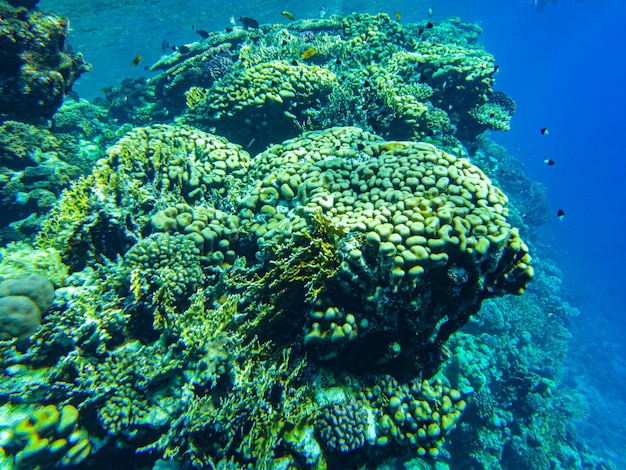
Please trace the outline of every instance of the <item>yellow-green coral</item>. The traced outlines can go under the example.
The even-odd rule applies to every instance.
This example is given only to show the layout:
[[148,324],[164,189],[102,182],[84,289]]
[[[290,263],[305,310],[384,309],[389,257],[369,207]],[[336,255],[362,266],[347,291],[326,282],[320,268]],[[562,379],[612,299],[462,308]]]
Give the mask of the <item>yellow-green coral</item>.
[[53,248],[37,249],[23,242],[13,242],[0,249],[0,279],[7,277],[12,277],[29,274],[38,274],[44,276],[57,286],[64,286],[68,275],[68,267],[62,262],[60,252]]
[[119,274],[125,281],[132,296],[132,300],[137,303],[146,303],[154,309],[154,328],[167,327],[172,321],[171,314],[187,302],[187,298],[195,289],[202,280],[204,275],[201,268],[199,255],[200,251],[192,240],[182,235],[171,235],[163,233],[157,233],[138,242],[126,254]]
[[[466,259],[472,263],[485,264],[483,277],[491,271],[491,258],[507,246],[515,251],[519,270],[511,279],[521,276],[528,279],[531,274],[521,274],[527,267],[523,260],[527,249],[519,240],[518,234],[507,222],[506,196],[492,185],[483,173],[464,159],[460,159],[439,150],[432,145],[408,142],[376,142],[376,138],[353,128],[336,128],[328,131],[309,133],[302,137],[271,148],[259,156],[251,167],[250,176],[260,181],[248,191],[249,196],[243,200],[244,209],[260,210],[263,206],[302,205],[287,223],[256,218],[252,219],[250,228],[261,248],[302,229],[301,215],[322,213],[335,225],[349,232],[361,234],[368,244],[357,243],[355,248],[364,251],[371,250],[391,265],[388,278],[393,286],[405,283],[415,286],[427,270]],[[263,195],[275,191],[273,199],[263,201]],[[362,261],[355,254],[354,261],[358,266]]]
[[216,82],[211,88],[205,101],[192,101],[194,106],[190,108],[184,118],[185,122],[197,125],[201,124],[215,127],[216,131],[234,141],[255,149],[262,149],[268,144],[295,135],[307,117],[305,111],[331,92],[332,88],[337,84],[337,76],[327,68],[282,60],[275,60],[260,63],[249,68],[239,69]]
[[387,14],[382,13],[377,15],[364,14],[360,15],[355,14],[344,17],[344,34],[352,52],[353,58],[365,65],[373,61],[386,61],[395,52],[402,48],[409,48],[413,46],[414,40],[408,32],[404,30],[397,21],[391,20]]
[[507,131],[510,130],[510,122],[512,117],[509,111],[500,105],[496,103],[487,102],[470,110],[469,113],[479,124],[486,126],[490,129],[495,130]]
[[377,412],[377,445],[385,446],[392,440],[411,448],[420,456],[437,457],[448,433],[455,427],[466,405],[459,392],[444,385],[440,379],[428,380],[413,379],[410,383],[399,384],[397,380],[388,375],[379,377],[374,385],[365,389],[359,396],[368,401]]
[[41,407],[32,407],[29,411],[28,416],[19,422],[9,430],[8,449],[13,458],[15,468],[35,468],[78,465],[88,457],[92,450],[92,445],[85,430],[78,427],[79,412],[72,404],[61,407],[52,404]]
[[441,84],[446,81],[446,87],[461,87],[468,95],[472,96],[475,89],[490,90],[495,80],[494,75],[495,58],[481,47],[476,46],[453,44],[436,44],[422,41],[416,49],[414,59],[423,64],[420,69],[426,81],[432,80],[434,83]]
[[[151,217],[149,213],[156,204],[168,205],[220,198],[227,194],[231,185],[236,185],[245,175],[249,161],[249,154],[225,139],[185,126],[157,125],[143,128],[135,128],[108,149],[108,157],[100,160],[92,174],[77,181],[63,195],[46,220],[37,238],[37,245],[41,247],[53,247],[63,252],[80,243],[88,243],[89,228],[104,221],[93,216],[97,207],[119,207],[107,222],[122,224],[125,232],[120,236],[131,236],[137,239]],[[127,221],[122,222],[122,217],[128,217]],[[220,199],[224,205],[229,202]]]
[[[527,248],[507,221],[506,197],[481,171],[466,160],[424,143],[388,141],[353,126],[309,133],[273,146],[249,161],[239,147],[188,127],[157,126],[134,131],[113,147],[93,172],[87,199],[110,233],[125,233],[124,244],[113,258],[96,236],[89,249],[102,265],[90,280],[99,306],[72,303],[72,291],[64,292],[68,314],[90,318],[92,337],[84,330],[70,338],[103,356],[93,366],[78,357],[67,359],[77,373],[76,398],[95,388],[106,403],[97,410],[98,426],[131,440],[157,421],[164,431],[143,450],[158,449],[169,457],[189,457],[197,466],[210,466],[236,455],[243,461],[270,467],[289,430],[308,428],[320,407],[311,398],[312,384],[305,381],[306,359],[314,366],[337,359],[349,370],[362,371],[365,363],[383,372],[401,369],[409,376],[430,375],[440,362],[442,344],[474,313],[484,298],[523,290],[532,275]],[[457,422],[462,407],[438,384],[422,385],[420,403],[412,412],[423,420],[422,430],[406,428],[407,412],[390,409],[392,394],[382,399],[387,429],[372,441],[381,447],[391,440],[435,457],[445,435]],[[60,233],[81,233],[82,218],[58,226]],[[189,197],[193,169],[200,171],[199,197]],[[214,154],[222,150],[236,162],[232,168]],[[55,328],[46,323],[37,337],[44,341]],[[60,204],[66,206],[84,194],[70,193]],[[347,377],[358,391],[359,373]],[[206,442],[220,442],[224,457]],[[304,452],[299,443],[289,442],[293,452]],[[83,405],[95,406],[92,396]],[[223,263],[213,261],[219,252]]]
[[334,74],[321,67],[302,64],[293,65],[286,61],[275,60],[261,63],[252,67],[241,70],[218,81],[207,98],[206,107],[198,106],[191,111],[211,113],[217,113],[216,118],[224,116],[232,116],[249,107],[262,107],[268,105],[285,105],[284,109],[289,110],[288,104],[295,101],[301,105],[307,105],[319,92],[329,91],[336,81]]

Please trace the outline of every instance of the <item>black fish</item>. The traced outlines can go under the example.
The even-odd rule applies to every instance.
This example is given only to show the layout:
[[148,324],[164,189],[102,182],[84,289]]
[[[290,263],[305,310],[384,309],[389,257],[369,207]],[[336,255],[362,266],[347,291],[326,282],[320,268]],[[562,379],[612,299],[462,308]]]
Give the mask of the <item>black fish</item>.
[[245,29],[253,28],[254,29],[258,29],[259,25],[258,21],[248,17],[240,17],[238,21],[242,23]]
[[556,162],[554,160],[550,159],[546,159],[545,161],[544,159],[544,163],[545,163],[549,166],[551,166],[555,164]]
[[205,30],[196,30],[196,33],[203,38],[208,38],[210,35],[210,33]]
[[500,67],[499,65],[495,65],[494,68],[494,72],[498,72]]
[[190,52],[190,48],[188,46],[182,45],[184,46],[173,47],[173,49],[181,54],[186,54]]
[[225,29],[226,33],[230,33],[234,30],[232,28],[228,27],[226,28]]
[[563,209],[559,209],[557,213],[557,218],[558,216],[559,220],[563,220],[563,219],[565,215],[565,211]]
[[418,32],[418,36],[421,36],[423,34],[424,30],[423,28],[419,28]]
[[428,29],[432,29],[434,27],[433,23],[429,21],[428,23],[427,21],[426,28]]
[[298,64],[297,60],[293,59],[295,60],[292,60],[291,65],[293,66],[297,66]]
[[543,128],[539,130],[542,135],[548,135],[549,131],[548,132],[548,128]]
[[165,51],[171,47],[171,44],[165,39],[163,39],[161,46],[162,52],[167,52]]

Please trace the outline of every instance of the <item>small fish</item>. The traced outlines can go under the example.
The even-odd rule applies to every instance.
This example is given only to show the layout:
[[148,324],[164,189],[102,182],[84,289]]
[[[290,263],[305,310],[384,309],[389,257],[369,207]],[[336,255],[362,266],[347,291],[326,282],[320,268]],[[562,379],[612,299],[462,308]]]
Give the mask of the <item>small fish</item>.
[[254,29],[258,29],[259,25],[258,21],[252,18],[246,17],[241,17],[241,15],[238,21],[242,23],[244,27],[244,29],[250,29],[250,28]]
[[196,30],[196,33],[200,36],[205,39],[209,37],[210,35],[210,33],[205,30]]
[[317,54],[317,50],[314,48],[310,48],[306,50],[301,54],[302,59],[308,59],[316,55]]
[[548,135],[549,133],[549,132],[548,128],[543,128],[539,130],[542,135]]
[[163,39],[161,46],[162,52],[166,52],[171,46],[171,44],[165,39]]
[[434,6],[432,6],[428,9],[428,13],[429,17],[432,17],[433,16],[435,11]]
[[287,11],[282,11],[281,14],[283,17],[290,21],[294,21],[295,20],[295,16],[291,13]]
[[190,52],[190,48],[188,46],[182,45],[184,46],[173,47],[174,50],[181,54],[186,54]]
[[554,313],[555,312],[551,311],[547,313],[547,316],[548,318],[554,315]]
[[494,68],[494,72],[497,73],[499,71],[500,67],[499,65],[495,65]]
[[555,164],[556,162],[554,160],[550,159],[546,159],[545,161],[544,159],[544,163],[548,165],[549,166],[551,166]]
[[130,65],[134,67],[138,65],[139,65],[140,61],[141,63],[142,58],[140,54],[138,53],[133,60],[132,60]]
[[565,211],[563,209],[559,209],[557,213],[557,217],[558,217],[560,221],[562,221],[565,215]]
[[394,15],[397,20],[401,20],[401,13],[397,11],[394,14]]
[[147,65],[144,66],[144,71],[146,71],[150,70],[150,67]]
[[225,29],[226,33],[231,33],[233,30],[233,28],[228,27],[226,28]]
[[322,18],[326,17],[327,13],[327,10],[326,6],[321,6],[318,11],[318,14],[320,18]]
[[418,32],[418,36],[421,36],[423,34],[424,30],[424,28],[419,28]]
[[291,64],[292,66],[296,66],[298,65],[298,61],[294,59],[295,60],[292,60]]
[[427,29],[431,29],[435,26],[434,25],[433,23],[429,21],[430,22],[427,22],[426,27]]

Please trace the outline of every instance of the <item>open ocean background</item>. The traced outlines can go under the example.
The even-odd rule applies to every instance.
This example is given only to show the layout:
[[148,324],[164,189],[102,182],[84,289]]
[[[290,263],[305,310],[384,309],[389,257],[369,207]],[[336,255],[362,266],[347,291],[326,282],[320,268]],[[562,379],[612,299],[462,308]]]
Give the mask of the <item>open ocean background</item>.
[[[477,22],[484,30],[482,42],[500,67],[496,85],[516,100],[517,110],[510,132],[491,135],[526,165],[526,176],[546,184],[554,220],[541,231],[543,243],[564,274],[562,297],[581,312],[572,322],[568,369],[564,375],[565,383],[582,391],[589,400],[591,412],[588,422],[580,422],[580,431],[600,455],[606,455],[621,468],[626,468],[626,258],[624,235],[626,231],[626,154],[623,141],[626,103],[623,81],[626,74],[625,32],[626,4],[613,0],[564,1],[550,2],[540,11],[527,0],[480,0],[385,1],[255,1],[91,0],[41,0],[39,7],[70,18],[72,31],[69,41],[94,67],[73,86],[82,98],[92,99],[101,95],[100,88],[117,85],[124,78],[145,75],[142,64],[152,64],[162,55],[161,44],[164,39],[175,45],[193,42],[198,38],[193,29],[220,30],[229,25],[229,17],[250,16],[262,23],[286,22],[279,12],[287,9],[299,18],[318,17],[318,9],[325,4],[330,14],[401,12],[403,22],[424,21],[429,7],[434,7],[433,21],[456,15],[464,22]],[[129,65],[138,52],[144,58],[140,68]],[[563,209],[567,215],[559,222],[556,210]],[[543,161],[552,158],[557,164],[548,167]],[[549,128],[549,135],[541,135],[540,128]]]

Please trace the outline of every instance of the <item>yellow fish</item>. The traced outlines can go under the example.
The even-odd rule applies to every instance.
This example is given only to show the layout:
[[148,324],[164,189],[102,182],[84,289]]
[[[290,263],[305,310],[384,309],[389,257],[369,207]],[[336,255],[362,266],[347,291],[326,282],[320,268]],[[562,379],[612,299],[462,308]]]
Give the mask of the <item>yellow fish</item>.
[[294,15],[287,11],[282,11],[281,14],[282,15],[288,20],[293,21],[295,20],[295,16]]
[[302,59],[308,59],[316,55],[317,54],[317,50],[314,48],[310,48],[306,50],[301,54]]
[[142,58],[140,54],[137,54],[135,58],[131,61],[131,66],[136,66],[141,62]]
[[401,15],[400,12],[395,12],[394,15],[397,20],[400,20],[401,19]]

